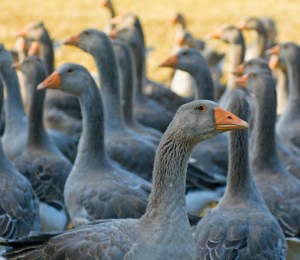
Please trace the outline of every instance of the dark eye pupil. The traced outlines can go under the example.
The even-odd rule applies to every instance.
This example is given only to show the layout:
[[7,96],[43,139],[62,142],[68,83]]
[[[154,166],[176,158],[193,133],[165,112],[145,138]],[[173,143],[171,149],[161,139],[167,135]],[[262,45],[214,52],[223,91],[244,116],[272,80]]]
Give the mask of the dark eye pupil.
[[73,70],[72,69],[68,69],[68,73],[71,73]]
[[205,109],[205,107],[201,105],[201,106],[198,107],[199,112],[200,111],[204,111]]

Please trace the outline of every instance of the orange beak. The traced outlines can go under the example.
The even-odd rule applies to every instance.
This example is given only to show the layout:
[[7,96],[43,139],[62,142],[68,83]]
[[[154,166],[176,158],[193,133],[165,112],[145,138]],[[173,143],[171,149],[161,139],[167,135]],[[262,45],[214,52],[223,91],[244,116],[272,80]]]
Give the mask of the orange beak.
[[26,43],[26,39],[23,37],[19,37],[16,41],[16,49],[21,51],[25,51],[27,48]]
[[108,0],[100,0],[100,7],[101,7],[105,8],[109,6]]
[[121,23],[123,18],[122,15],[118,15],[114,17],[110,20],[110,22],[111,24],[116,25],[120,24]]
[[243,129],[248,128],[248,123],[242,120],[241,119],[230,112],[223,109],[219,107],[216,107],[215,110],[215,120],[216,130],[226,131],[233,130]]
[[179,46],[184,46],[185,44],[185,40],[184,36],[181,36],[176,39],[176,44]]
[[280,47],[279,45],[276,45],[266,51],[266,55],[279,55]]
[[245,68],[245,66],[243,62],[242,64],[241,64],[238,66],[236,68],[232,73],[233,74],[239,76],[243,75]]
[[38,90],[50,88],[48,89],[59,89],[61,84],[61,77],[59,72],[55,71],[52,74],[47,77],[44,81],[39,84],[37,88]]
[[235,78],[235,82],[238,86],[242,87],[246,87],[248,80],[248,74],[245,74],[241,76],[236,79]]
[[80,35],[78,34],[76,35],[71,36],[64,41],[65,46],[66,45],[69,45],[78,46],[80,39]]
[[108,32],[108,36],[112,39],[116,39],[117,38],[118,30],[117,29],[113,29]]
[[175,25],[177,21],[177,17],[175,16],[171,17],[168,21],[168,24],[173,25]]
[[274,70],[278,67],[279,63],[279,58],[276,54],[276,57],[274,54],[270,59],[268,65],[271,70]]
[[159,67],[165,67],[176,68],[178,62],[177,60],[177,56],[175,55],[171,55],[173,56],[168,57],[164,62],[159,65]]
[[28,51],[28,55],[31,56],[37,56],[39,55],[39,51],[40,47],[39,42],[36,41],[32,42],[32,43]]
[[221,37],[221,31],[216,31],[212,32],[206,35],[205,38],[208,39],[220,39]]
[[16,37],[26,37],[28,34],[28,29],[27,28],[23,28],[22,30],[17,33],[16,32]]
[[17,62],[14,63],[10,66],[13,68],[17,70],[21,70],[21,63],[17,61]]
[[242,20],[238,23],[237,27],[241,30],[246,29],[247,29],[246,26],[246,22]]

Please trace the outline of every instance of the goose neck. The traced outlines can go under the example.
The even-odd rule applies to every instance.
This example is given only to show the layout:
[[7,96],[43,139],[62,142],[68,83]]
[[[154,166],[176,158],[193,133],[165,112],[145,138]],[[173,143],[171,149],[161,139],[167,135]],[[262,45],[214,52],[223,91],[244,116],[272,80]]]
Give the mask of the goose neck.
[[300,68],[300,64],[294,64],[288,63],[287,66],[288,75],[289,83],[289,92],[290,90],[289,97],[292,99],[296,99],[300,98],[300,73],[299,75]]
[[255,146],[254,144],[253,160],[258,162],[258,164],[265,164],[271,163],[278,158],[277,157],[275,146],[275,134],[276,112],[276,97],[275,84],[272,80],[272,84],[257,86],[255,86],[261,90],[259,94],[255,93],[256,99],[256,107],[254,128],[253,135]]
[[98,70],[99,76],[99,80],[101,87],[101,94],[103,98],[103,102],[104,110],[107,116],[104,118],[105,128],[108,132],[117,130],[124,129],[124,120],[122,114],[122,109],[120,100],[119,85],[119,78],[117,65],[113,49],[108,38],[102,51],[98,50],[92,54],[95,60]]
[[11,67],[12,61],[11,61],[10,65],[6,66],[1,66],[1,74],[6,87],[7,95],[7,102],[5,103],[6,107],[5,119],[6,123],[5,132],[11,132],[15,128],[19,128],[20,131],[20,126],[26,126],[26,116],[22,101],[19,84],[18,78],[15,70]]
[[245,49],[245,45],[244,40],[242,40],[238,43],[234,43],[230,44],[229,49],[229,71],[227,83],[227,87],[228,89],[232,89],[236,88],[235,79],[238,77],[232,73],[236,68],[239,65],[244,61]]
[[85,89],[85,91],[79,97],[79,101],[81,108],[82,114],[83,128],[78,148],[78,154],[76,158],[75,164],[80,164],[89,162],[93,161],[100,162],[104,162],[108,161],[105,149],[104,136],[104,117],[102,100],[98,89],[95,83],[92,78],[84,84],[88,84]]
[[47,75],[51,74],[54,70],[54,56],[53,43],[48,33],[44,33],[42,38],[41,40],[40,53],[40,57],[41,59],[44,63],[46,67]]
[[214,94],[214,87],[213,82],[210,71],[209,72],[208,64],[207,66],[203,66],[203,68],[199,68],[196,72],[192,74],[195,80],[197,89],[195,99],[200,99],[213,100],[215,99]]
[[188,222],[185,197],[185,183],[188,160],[194,146],[183,141],[181,137],[176,135],[176,130],[172,129],[172,122],[171,124],[165,133],[159,146],[156,154],[153,173],[153,184],[148,206],[144,217],[149,218],[158,222],[167,222],[171,215],[175,212],[187,220]]

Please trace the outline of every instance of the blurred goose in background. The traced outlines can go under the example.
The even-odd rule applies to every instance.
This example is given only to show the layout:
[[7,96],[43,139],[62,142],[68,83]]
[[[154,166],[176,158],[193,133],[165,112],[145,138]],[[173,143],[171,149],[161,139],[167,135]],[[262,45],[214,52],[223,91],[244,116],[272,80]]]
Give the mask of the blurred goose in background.
[[100,7],[104,9],[108,10],[109,14],[109,19],[108,24],[105,29],[105,31],[110,32],[110,30],[114,29],[117,26],[110,20],[112,19],[116,16],[116,12],[112,0],[100,0]]
[[151,180],[153,162],[155,154],[156,146],[128,128],[124,121],[120,96],[120,83],[117,64],[113,48],[110,40],[105,33],[102,32],[95,29],[86,29],[79,34],[70,37],[64,42],[66,44],[75,46],[92,55],[96,64],[98,71],[99,80],[101,87],[101,94],[103,97],[104,110],[106,115],[104,118],[107,150],[110,157],[116,161],[129,171],[137,174],[147,180]]
[[[78,35],[71,36],[64,43],[76,46],[89,53],[93,56],[99,70],[99,74],[101,85],[101,93],[103,97],[104,110],[107,115],[105,119],[106,142],[108,153],[112,158],[128,170],[142,177],[147,180],[151,180],[152,174],[152,169],[156,146],[128,128],[125,124],[123,117],[122,108],[120,101],[119,84],[120,85],[117,64],[111,42],[104,33],[94,29],[88,29],[83,31]],[[213,187],[223,185],[224,181],[218,179],[193,165],[189,165],[188,188],[197,187]]]
[[[288,171],[298,178],[300,178],[300,163],[298,157],[300,154],[295,155],[282,141],[276,133],[276,150],[281,161],[285,166]],[[260,58],[255,58],[257,59],[252,59],[243,63],[237,67],[235,73],[240,75],[244,73],[246,74],[244,77],[240,77],[237,83],[245,87],[247,85],[247,73],[251,73],[252,71],[261,70],[269,70],[268,64],[267,60]],[[253,151],[255,144],[254,142],[250,142],[250,149]],[[251,127],[254,123],[254,115],[250,122]],[[253,109],[255,109],[255,104],[253,104]],[[254,101],[253,97],[251,100]],[[273,105],[276,107],[276,104]],[[253,135],[250,136],[253,137]]]
[[[160,66],[163,67],[167,67],[179,69],[190,73],[194,77],[197,88],[197,93],[194,99],[205,99],[214,100],[214,86],[207,63],[201,53],[195,49],[189,48],[183,48],[175,54],[168,57]],[[227,143],[227,137],[224,135],[220,135],[215,138],[203,142],[201,146],[196,146],[192,154],[191,159],[192,164],[199,167],[210,174],[225,181],[227,173],[228,160]]]
[[118,40],[113,40],[112,42],[118,65],[121,82],[120,81],[121,97],[121,102],[124,119],[125,124],[132,130],[137,132],[142,135],[156,145],[158,145],[161,137],[162,137],[162,133],[156,129],[145,126],[137,121],[134,115],[134,95],[135,89],[132,56],[129,47],[124,41]]
[[265,28],[267,32],[268,37],[267,42],[267,48],[270,48],[277,44],[277,28],[275,20],[270,17],[268,17],[262,16],[264,17],[260,17],[260,19],[264,25]]
[[140,217],[145,213],[147,202],[151,189],[150,183],[129,172],[124,170],[115,163],[110,160],[107,154],[104,139],[105,135],[104,130],[104,117],[102,101],[99,91],[96,84],[87,70],[78,64],[67,63],[59,67],[59,68],[39,85],[38,89],[58,89],[69,93],[78,97],[83,115],[83,130],[79,145],[78,154],[74,165],[65,185],[64,196],[67,208],[73,224],[77,226],[100,219],[119,218],[136,218]]
[[[50,89],[47,93],[45,101],[45,114],[46,126],[55,129],[65,132],[67,134],[75,134],[80,133],[81,129],[81,116],[80,107],[77,99],[71,95],[64,93],[58,93]],[[54,68],[54,55],[53,42],[47,29],[43,22],[32,22],[25,26],[18,34],[19,35],[27,38],[39,44],[38,49],[39,56],[44,63],[45,63],[47,74],[48,75],[53,72]],[[74,161],[74,157],[72,161]]]
[[[230,143],[229,147],[230,159],[227,186],[224,195],[217,206],[201,219],[196,228],[195,235],[197,254],[197,259],[250,259],[254,258],[263,259],[285,259],[287,244],[286,246],[284,235],[277,221],[270,211],[265,203],[263,198],[256,185],[249,166],[248,151],[248,135],[246,130],[235,131],[230,133]],[[240,90],[232,90],[229,96],[228,110],[245,120],[249,119],[249,108],[245,92]]]
[[197,143],[214,136],[225,131],[245,128],[248,124],[231,113],[218,107],[216,103],[202,100],[189,103],[180,107],[170,125],[163,136],[156,154],[153,173],[153,185],[146,213],[138,220],[133,219],[103,220],[95,224],[86,225],[63,233],[59,235],[36,235],[16,241],[0,243],[10,247],[4,255],[7,259],[18,258],[26,259],[39,258],[50,258],[62,259],[69,258],[84,259],[87,255],[92,258],[122,259],[126,258],[135,259],[196,259],[196,253],[195,246],[188,219],[185,200],[185,182],[188,160],[193,148]]
[[251,141],[254,145],[251,151],[251,168],[255,178],[256,183],[262,194],[270,210],[279,222],[286,236],[294,236],[299,234],[300,222],[300,180],[293,176],[283,165],[277,155],[275,137],[276,107],[276,97],[275,82],[269,70],[257,70],[247,74],[247,88],[254,93],[256,102],[255,121],[252,133]]
[[[131,48],[132,53],[134,58],[134,62],[136,70],[137,88],[137,93],[141,90],[143,96],[154,100],[157,104],[174,113],[183,104],[190,101],[178,95],[165,86],[157,82],[150,80],[147,76],[146,65],[146,61],[144,52],[145,48],[145,42],[144,35],[140,21],[137,16],[131,13],[127,13],[117,17],[120,17],[117,31],[111,32],[110,36],[114,38],[118,38],[124,40],[128,43]],[[139,97],[140,101],[136,101],[137,106],[144,107],[145,100],[144,98]],[[164,131],[162,127],[158,130]],[[144,100],[141,104],[137,104],[143,100]],[[167,111],[164,112],[167,114]]]
[[[6,92],[7,94],[5,103],[5,128],[2,140],[3,142],[3,150],[7,157],[11,160],[20,155],[26,145],[28,133],[28,123],[21,97],[19,83],[17,75],[15,71],[12,67],[13,61],[10,52],[6,50],[4,46],[0,43],[0,73],[6,88]],[[77,149],[76,144],[74,139],[54,130],[48,130],[51,137],[57,146],[63,153],[67,155],[71,152],[76,154]]]
[[251,30],[255,31],[256,34],[254,42],[251,44],[247,44],[245,58],[246,61],[250,59],[256,58],[263,57],[265,56],[265,52],[268,46],[268,33],[266,28],[264,24],[260,19],[261,18],[253,17],[248,17],[241,20],[238,24],[238,26],[240,30]]
[[64,185],[68,175],[71,170],[72,166],[68,159],[64,157],[49,137],[44,127],[43,118],[43,108],[45,95],[45,91],[37,91],[36,86],[46,78],[46,70],[42,61],[36,57],[28,57],[23,60],[19,67],[24,75],[26,87],[32,93],[31,97],[28,122],[28,131],[27,144],[21,154],[17,157],[13,161],[18,170],[30,181],[40,203],[40,218],[42,231],[63,231],[67,225],[67,219],[63,197]]
[[236,76],[231,72],[240,64],[244,61],[245,51],[245,41],[240,29],[235,26],[231,25],[225,25],[214,32],[210,33],[207,37],[209,39],[220,39],[229,45],[228,52],[226,56],[228,59],[228,67],[227,84],[226,89],[221,98],[219,102],[222,106],[226,105],[228,94],[230,91],[237,87],[235,82]]
[[287,67],[289,89],[289,94],[287,106],[284,112],[278,121],[277,126],[277,132],[284,144],[296,154],[299,154],[300,144],[300,135],[298,130],[300,129],[299,115],[300,99],[300,81],[299,77],[300,61],[300,48],[297,44],[289,42],[290,43],[283,43],[275,46],[267,52],[270,54],[278,55],[279,59],[283,60]]
[[[38,200],[29,181],[25,177],[21,175],[11,162],[6,157],[2,149],[2,144],[0,140],[0,179],[1,177],[0,192],[1,197],[0,206],[0,237],[6,239],[16,239],[28,235],[32,231],[40,231],[39,208]],[[0,78],[0,109],[2,109],[3,97],[3,84]]]

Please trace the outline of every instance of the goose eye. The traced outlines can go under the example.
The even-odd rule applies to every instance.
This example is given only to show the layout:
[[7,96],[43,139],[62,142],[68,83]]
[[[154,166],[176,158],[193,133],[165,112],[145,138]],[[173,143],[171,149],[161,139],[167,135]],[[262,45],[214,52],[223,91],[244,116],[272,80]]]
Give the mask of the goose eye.
[[74,71],[72,69],[68,69],[67,71],[68,73],[72,73]]
[[84,32],[85,35],[89,35],[91,33],[87,31]]
[[206,110],[206,107],[202,105],[201,105],[197,107],[197,111],[198,110],[202,112]]
[[185,56],[187,55],[187,52],[183,52],[182,55]]

